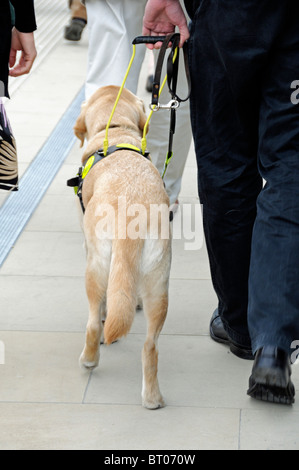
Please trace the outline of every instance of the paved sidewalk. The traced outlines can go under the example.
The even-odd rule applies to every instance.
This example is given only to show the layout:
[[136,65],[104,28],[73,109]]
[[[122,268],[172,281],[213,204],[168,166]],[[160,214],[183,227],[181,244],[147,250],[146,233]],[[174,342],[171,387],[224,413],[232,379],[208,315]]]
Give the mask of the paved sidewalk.
[[[78,359],[83,347],[88,310],[84,284],[85,263],[82,236],[73,191],[66,187],[66,180],[76,174],[82,152],[75,142],[40,203],[1,267],[0,274],[1,297],[0,330],[0,367],[0,449],[27,450],[47,449],[162,450],[195,450],[299,449],[299,400],[292,408],[253,401],[246,394],[252,363],[236,358],[225,346],[214,343],[208,335],[209,320],[217,301],[212,288],[205,246],[195,251],[185,249],[186,240],[174,240],[170,287],[170,303],[168,317],[159,341],[159,381],[167,406],[162,410],[148,411],[141,407],[141,352],[145,336],[145,322],[142,311],[137,313],[133,327],[128,337],[108,347],[102,347],[100,367],[91,373],[78,368]],[[47,2],[36,0],[41,29],[38,44],[43,56],[32,73],[18,85],[13,83],[12,99],[6,106],[18,142],[21,176],[28,170],[70,105],[84,85],[88,37],[86,31],[81,43],[73,44],[63,40],[63,27],[68,19],[68,12],[62,1]],[[185,171],[180,202],[197,205],[195,156],[191,149]],[[60,16],[60,23],[51,42],[43,39],[48,17]],[[148,101],[144,86],[146,76],[144,72],[140,85],[140,94]],[[294,366],[293,375],[298,395],[299,367]],[[0,192],[0,206],[6,202],[8,195]]]

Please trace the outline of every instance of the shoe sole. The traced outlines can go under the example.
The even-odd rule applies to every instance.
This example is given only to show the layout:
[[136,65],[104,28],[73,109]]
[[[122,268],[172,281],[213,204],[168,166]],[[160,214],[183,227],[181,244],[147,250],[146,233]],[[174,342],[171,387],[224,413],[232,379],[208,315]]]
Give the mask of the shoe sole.
[[271,369],[262,368],[255,371],[249,379],[249,387],[247,394],[253,398],[263,401],[266,401],[272,403],[290,405],[294,403],[295,389],[290,379],[287,384],[285,377],[278,371],[276,372]]

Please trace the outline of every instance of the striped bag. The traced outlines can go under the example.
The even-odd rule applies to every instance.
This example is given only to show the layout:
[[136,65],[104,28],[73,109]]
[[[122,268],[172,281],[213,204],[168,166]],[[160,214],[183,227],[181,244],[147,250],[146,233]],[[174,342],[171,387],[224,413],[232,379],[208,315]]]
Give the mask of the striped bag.
[[0,189],[11,191],[18,191],[18,171],[17,154],[16,145],[14,137],[12,133],[11,127],[8,119],[6,113],[2,100],[0,98]]

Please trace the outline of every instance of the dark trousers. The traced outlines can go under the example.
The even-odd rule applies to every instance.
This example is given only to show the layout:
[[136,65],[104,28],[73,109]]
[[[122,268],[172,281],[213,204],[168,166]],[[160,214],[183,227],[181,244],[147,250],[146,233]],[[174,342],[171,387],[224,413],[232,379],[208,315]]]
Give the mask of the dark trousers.
[[265,345],[275,345],[289,352],[293,340],[299,340],[299,105],[292,104],[293,82],[299,79],[299,0],[193,0],[190,46],[190,66],[192,79],[191,116],[198,168],[198,184],[200,200],[203,205],[204,226],[213,284],[219,300],[219,311],[227,331],[232,339],[242,345],[252,345],[253,351]]

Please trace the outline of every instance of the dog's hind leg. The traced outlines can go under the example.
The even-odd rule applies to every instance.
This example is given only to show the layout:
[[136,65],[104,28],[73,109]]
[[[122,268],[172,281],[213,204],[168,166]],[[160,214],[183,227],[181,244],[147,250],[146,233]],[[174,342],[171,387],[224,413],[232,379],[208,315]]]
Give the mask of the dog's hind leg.
[[159,286],[157,291],[157,287],[143,298],[145,315],[147,319],[147,335],[142,354],[143,377],[142,398],[142,402],[143,406],[149,409],[156,409],[165,406],[165,404],[159,388],[157,375],[158,369],[158,357],[157,342],[167,314],[168,304],[168,287]]
[[100,276],[98,271],[93,270],[88,264],[86,272],[86,290],[89,303],[89,317],[86,332],[86,339],[85,346],[79,361],[80,365],[88,369],[92,369],[98,366],[100,355],[100,343],[103,327],[102,322],[102,318],[105,308],[105,299],[107,286],[104,281]]

